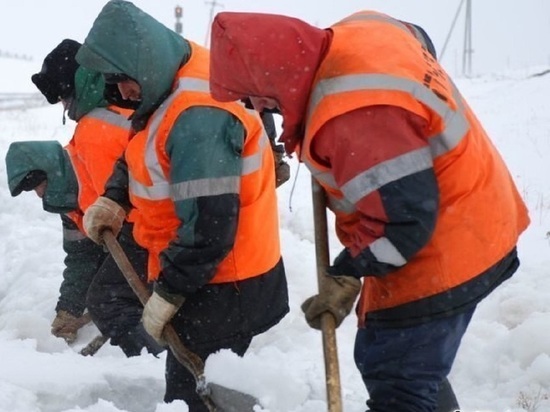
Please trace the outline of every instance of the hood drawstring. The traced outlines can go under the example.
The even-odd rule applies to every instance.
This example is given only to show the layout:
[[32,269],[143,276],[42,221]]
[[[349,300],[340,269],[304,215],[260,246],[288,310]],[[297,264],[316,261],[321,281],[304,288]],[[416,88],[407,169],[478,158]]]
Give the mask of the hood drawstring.
[[63,99],[63,108],[64,106],[62,121],[63,125],[67,124],[66,123],[66,117],[74,121],[79,121],[77,120],[81,117],[77,115],[77,107],[78,105],[75,97],[73,95]]
[[62,120],[62,124],[65,125],[66,123],[66,116],[67,108],[65,108],[63,109]]
[[295,177],[292,186],[291,191],[289,197],[289,211],[292,212],[292,204],[291,206],[292,199],[296,185],[297,180],[300,168],[301,162],[298,162],[298,166],[296,170]]

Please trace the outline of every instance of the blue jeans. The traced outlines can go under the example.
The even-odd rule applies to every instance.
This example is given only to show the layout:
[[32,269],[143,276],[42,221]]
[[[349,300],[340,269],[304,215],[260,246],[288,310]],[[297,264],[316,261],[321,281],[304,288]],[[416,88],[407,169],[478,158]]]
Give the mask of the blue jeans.
[[356,364],[369,393],[367,404],[371,412],[433,412],[438,410],[438,394],[441,384],[446,383],[446,378],[450,371],[463,336],[475,310],[475,307],[461,314],[409,327],[397,328],[381,328],[368,325],[357,332],[354,355]]

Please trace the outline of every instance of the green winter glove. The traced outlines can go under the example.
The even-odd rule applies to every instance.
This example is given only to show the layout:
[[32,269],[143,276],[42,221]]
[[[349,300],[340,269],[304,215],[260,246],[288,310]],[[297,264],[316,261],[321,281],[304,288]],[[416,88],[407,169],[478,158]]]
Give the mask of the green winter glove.
[[326,275],[322,283],[319,294],[311,297],[304,301],[301,308],[305,315],[306,321],[310,327],[321,330],[321,316],[326,312],[331,313],[335,319],[336,327],[338,327],[353,308],[356,299],[361,289],[361,281],[356,278],[348,276],[330,276]]

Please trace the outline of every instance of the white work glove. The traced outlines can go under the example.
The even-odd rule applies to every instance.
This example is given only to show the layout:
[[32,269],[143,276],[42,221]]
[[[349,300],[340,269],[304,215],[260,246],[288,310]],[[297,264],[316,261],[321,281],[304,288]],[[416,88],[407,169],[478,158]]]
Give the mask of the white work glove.
[[98,197],[96,201],[91,205],[89,206],[84,215],[83,221],[83,225],[88,237],[98,244],[103,244],[102,233],[105,230],[110,230],[114,236],[117,236],[121,229],[127,212],[116,202],[106,197]]
[[184,297],[179,297],[177,303],[172,303],[160,296],[157,292],[153,292],[153,293],[145,305],[142,316],[142,322],[144,327],[148,334],[152,336],[158,343],[164,346],[166,344],[162,336],[164,328],[180,308],[184,301]]

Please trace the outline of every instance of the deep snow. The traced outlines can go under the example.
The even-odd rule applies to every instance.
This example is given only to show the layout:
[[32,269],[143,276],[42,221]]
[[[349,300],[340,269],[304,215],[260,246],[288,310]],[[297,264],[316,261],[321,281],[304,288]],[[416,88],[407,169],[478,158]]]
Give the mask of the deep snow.
[[[107,344],[93,357],[83,357],[77,352],[98,333],[93,324],[84,327],[72,347],[49,333],[63,268],[60,222],[57,216],[42,211],[40,202],[32,192],[11,199],[7,186],[4,158],[10,142],[18,140],[42,140],[57,139],[64,143],[70,138],[74,124],[61,125],[61,106],[47,106],[39,109],[0,112],[0,308],[0,412],[171,412],[188,410],[181,401],[168,405],[162,403],[164,380],[164,354],[158,359],[148,355],[127,359],[120,350]],[[464,411],[550,412],[550,302],[548,298],[550,257],[548,232],[550,228],[550,101],[547,96],[550,85],[550,76],[529,77],[547,68],[540,67],[524,71],[457,80],[457,84],[476,112],[504,157],[529,207],[532,223],[521,239],[519,249],[522,264],[516,275],[481,303],[466,334],[450,377]],[[283,254],[288,274],[291,311],[276,327],[254,339],[248,354],[242,359],[226,352],[215,355],[207,362],[207,378],[255,394],[270,412],[318,412],[326,409],[323,359],[320,333],[308,328],[299,309],[301,302],[316,290],[316,282],[310,186],[308,171],[291,160],[292,179],[278,190]],[[346,412],[364,412],[367,394],[351,359],[356,319],[351,315],[337,331],[344,408]],[[35,91],[25,83],[33,68],[23,62],[0,61],[0,68],[14,73],[10,83],[3,74],[0,93],[14,86],[14,78],[21,78],[22,91]],[[331,230],[331,249],[333,256],[341,249]]]

